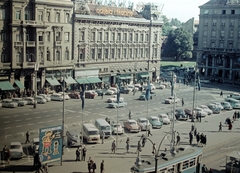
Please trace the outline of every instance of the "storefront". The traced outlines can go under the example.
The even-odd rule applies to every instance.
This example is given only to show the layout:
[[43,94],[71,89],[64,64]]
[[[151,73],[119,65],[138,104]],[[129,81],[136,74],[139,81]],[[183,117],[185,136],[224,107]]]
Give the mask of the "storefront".
[[149,73],[147,72],[142,72],[138,73],[137,77],[138,75],[137,79],[138,83],[143,83],[147,81],[148,81],[149,75]]

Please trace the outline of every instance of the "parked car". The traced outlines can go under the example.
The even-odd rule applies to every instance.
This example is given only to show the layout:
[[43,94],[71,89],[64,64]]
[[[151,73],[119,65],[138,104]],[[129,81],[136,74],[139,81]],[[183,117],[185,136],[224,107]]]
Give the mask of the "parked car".
[[97,92],[96,92],[92,90],[88,90],[90,91],[85,91],[85,98],[89,98],[93,99],[98,96]]
[[145,129],[145,131],[149,129],[151,125],[150,124],[147,118],[139,118],[138,117],[137,122],[142,131],[144,131]]
[[213,113],[217,114],[221,113],[221,110],[217,105],[213,104],[209,104],[208,107],[211,111],[212,110]]
[[170,120],[168,115],[163,113],[164,114],[160,114],[159,116],[159,120],[164,124],[170,124]]
[[160,85],[162,84],[158,85],[157,84],[156,89],[165,89],[167,87],[164,85]]
[[32,97],[27,97],[23,100],[27,101],[27,105],[33,105],[34,103],[34,98]]
[[77,146],[81,146],[81,141],[80,132],[79,132],[75,130],[68,130],[66,133],[67,142],[67,146],[70,147]]
[[201,108],[203,111],[207,112],[208,115],[210,115],[214,112],[210,109],[209,108],[209,107],[205,105],[201,105],[197,107]]
[[113,91],[113,94],[117,94],[117,88],[115,87],[111,87],[106,91]]
[[229,102],[224,102],[226,101],[222,102],[221,103],[222,107],[223,105],[224,110],[232,110],[233,109]]
[[55,93],[50,96],[52,101],[63,101],[63,99],[64,99],[62,94],[56,93]]
[[[65,92],[64,94],[64,98],[65,100],[69,100],[70,98],[68,94],[68,93]],[[58,94],[61,94],[63,97],[63,92],[59,92]]]
[[141,84],[136,84],[134,85],[136,89],[137,87],[138,89],[139,91],[142,86]]
[[13,108],[14,108],[18,107],[18,103],[17,102],[13,102],[12,99],[3,99],[2,102],[2,107]]
[[22,146],[20,142],[11,142],[9,147],[11,155],[11,159],[22,159],[23,157],[23,150]]
[[115,91],[108,89],[105,94],[106,95],[111,95],[115,94]]
[[121,124],[116,122],[112,122],[111,125],[112,134],[120,134],[120,135],[124,133],[124,129],[122,128]]
[[183,109],[175,109],[175,116],[177,120],[186,120],[184,121],[188,120],[188,115],[186,115]]
[[39,148],[39,138],[33,138],[31,142],[31,147],[33,154],[38,152]]
[[99,89],[95,90],[95,91],[98,95],[99,96],[103,96],[104,94],[103,90]]
[[49,95],[45,94],[39,94],[39,96],[41,96],[45,99],[46,99],[47,102],[51,101],[51,99]]
[[206,112],[201,108],[198,107],[194,109],[195,114],[197,115],[197,114],[201,115],[202,119],[203,118],[205,117],[209,114]]
[[41,96],[36,96],[36,100],[38,104],[44,104],[48,101],[46,99]]
[[227,95],[227,98],[231,98],[235,99],[240,100],[240,93],[232,93],[229,95]]
[[129,88],[125,87],[121,87],[120,89],[120,93],[129,94],[131,91]]
[[136,120],[133,120],[132,119],[125,121],[124,124],[125,129],[131,132],[139,132],[141,129],[137,123]]
[[[174,103],[174,96],[171,96],[166,99],[165,100],[165,104],[170,104]],[[175,98],[175,103],[180,102],[180,99],[176,97]]]
[[80,99],[80,93],[75,91],[72,91],[68,93],[68,96],[72,99]]
[[140,88],[133,86],[135,85],[127,85],[127,87],[132,93],[134,90],[138,91],[139,89]]
[[24,98],[12,98],[12,101],[18,103],[18,106],[23,106],[27,105],[28,102],[25,100],[22,99]]
[[162,127],[162,123],[160,121],[158,117],[154,116],[150,116],[149,119],[149,123],[151,124],[152,128],[160,129]]
[[127,102],[118,102],[120,103],[112,102],[114,103],[109,103],[108,107],[111,108],[116,108],[125,107],[127,104]]
[[184,110],[185,114],[189,116],[189,118],[192,118],[192,115],[194,115],[193,119],[194,117],[195,119],[195,109],[193,112],[192,109],[187,108],[185,109]]
[[[117,102],[117,95],[112,95],[111,97],[107,98],[107,102],[110,103]],[[120,102],[123,102],[124,100],[123,96],[122,98],[121,96],[119,99]]]
[[225,108],[220,104],[222,103],[216,102],[211,103],[215,105],[222,110]]
[[[155,90],[156,89],[155,85],[150,83],[150,90]],[[141,87],[145,90],[146,90],[148,86],[148,84],[145,84]]]

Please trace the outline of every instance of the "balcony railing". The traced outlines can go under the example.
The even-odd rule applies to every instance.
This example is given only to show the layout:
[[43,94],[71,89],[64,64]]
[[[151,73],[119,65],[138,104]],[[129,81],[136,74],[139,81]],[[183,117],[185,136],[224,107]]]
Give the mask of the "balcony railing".
[[35,41],[27,41],[27,47],[35,47]]
[[15,44],[13,45],[18,46],[23,46],[23,42],[22,41],[18,41],[13,43]]

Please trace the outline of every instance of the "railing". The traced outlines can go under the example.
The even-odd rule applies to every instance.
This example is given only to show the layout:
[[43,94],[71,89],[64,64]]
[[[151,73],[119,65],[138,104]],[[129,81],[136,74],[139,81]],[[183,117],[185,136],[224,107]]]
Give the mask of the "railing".
[[35,45],[35,41],[27,41],[27,46],[30,47],[34,47]]
[[14,45],[17,46],[23,46],[23,42],[19,41],[18,42],[14,42]]

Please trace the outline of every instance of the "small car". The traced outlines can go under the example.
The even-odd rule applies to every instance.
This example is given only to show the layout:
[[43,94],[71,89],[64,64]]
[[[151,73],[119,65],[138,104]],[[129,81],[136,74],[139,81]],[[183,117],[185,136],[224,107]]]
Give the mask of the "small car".
[[197,114],[201,114],[202,119],[203,118],[207,116],[209,114],[202,109],[198,107],[194,109],[194,112],[197,116]]
[[232,93],[229,95],[227,95],[227,98],[233,98],[237,100],[240,100],[240,94],[238,93]]
[[90,91],[85,91],[85,98],[89,98],[93,99],[98,96],[97,92],[96,92],[92,90],[88,90]]
[[23,106],[27,105],[28,102],[25,100],[22,99],[24,98],[12,98],[12,101],[18,103],[18,106]]
[[150,116],[149,119],[149,123],[151,124],[152,128],[159,129],[162,127],[162,123],[160,121],[158,117],[154,116]]
[[213,104],[209,104],[208,107],[211,111],[212,110],[213,113],[217,114],[221,113],[221,110],[217,105]]
[[112,90],[108,89],[105,94],[106,95],[112,95],[116,93]]
[[164,113],[159,115],[159,120],[164,124],[168,124],[166,125],[170,124],[170,120],[168,115]]
[[68,93],[68,96],[72,99],[80,99],[80,93],[75,91],[71,91],[73,92]]
[[36,96],[36,100],[38,104],[44,104],[48,101],[46,99],[41,96]]
[[186,115],[183,109],[175,109],[175,116],[177,120],[186,120],[184,121],[188,120],[188,115]]
[[125,120],[124,125],[125,129],[131,132],[137,132],[141,131],[141,129],[137,123],[136,120],[133,120],[131,119],[126,121]]
[[33,138],[31,142],[31,147],[33,154],[38,152],[39,148],[39,138]]
[[195,119],[195,109],[193,112],[192,109],[187,108],[185,109],[184,110],[185,114],[189,116],[189,118],[192,118],[192,115],[194,115],[193,119],[194,117]]
[[216,102],[211,103],[215,105],[218,107],[222,110],[225,108],[220,104],[222,103]]
[[127,102],[118,102],[120,103],[112,102],[114,103],[109,103],[108,107],[111,108],[116,108],[125,107],[127,104]]
[[20,142],[11,142],[9,146],[10,151],[11,155],[11,159],[22,159],[23,157],[23,150],[22,146]]
[[207,112],[208,115],[210,115],[214,112],[210,109],[209,108],[209,107],[205,105],[201,105],[197,107],[201,108],[203,111]]
[[[171,96],[166,99],[165,100],[165,104],[170,104],[174,103],[174,96]],[[175,98],[175,103],[180,102],[180,99],[176,97]]]
[[129,94],[131,91],[129,88],[125,87],[121,87],[120,89],[120,93]]
[[6,99],[2,100],[2,107],[13,108],[14,108],[18,107],[18,103],[17,102],[13,102],[12,99]]
[[32,97],[27,97],[23,100],[27,101],[27,105],[33,105],[34,103],[34,98]]
[[127,87],[132,93],[134,90],[138,91],[139,89],[140,88],[133,86],[135,85],[127,85]]
[[145,131],[149,129],[147,128],[151,125],[150,124],[147,118],[139,118],[138,117],[137,122],[142,131]]
[[94,91],[99,95],[97,96],[103,96],[105,93],[104,94],[103,90],[98,89]]
[[46,99],[47,102],[51,101],[51,100],[50,96],[49,96],[45,94],[39,94],[39,96],[41,96],[45,99]]
[[[107,97],[107,102],[110,103],[117,102],[117,95],[112,95],[112,97],[108,98]],[[123,102],[124,100],[123,96],[122,98],[121,96],[119,99],[120,102]]]
[[63,95],[58,93],[55,93],[50,96],[52,101],[63,101],[64,100]]
[[66,132],[67,142],[67,146],[70,147],[77,146],[81,146],[81,139],[80,132],[73,130],[69,130]]
[[112,122],[111,124],[112,134],[116,134],[114,135],[119,134],[120,134],[120,135],[124,133],[124,129],[122,128],[121,124],[116,122]]
[[223,105],[224,110],[232,110],[233,109],[229,102],[224,102],[226,101],[222,102],[221,103],[222,107]]
[[158,85],[157,84],[156,89],[165,89],[166,88],[165,85]]
[[[68,93],[65,92],[64,94],[64,98],[65,100],[69,100],[70,98],[68,94]],[[63,92],[59,92],[58,94],[61,94],[63,97]]]

